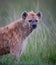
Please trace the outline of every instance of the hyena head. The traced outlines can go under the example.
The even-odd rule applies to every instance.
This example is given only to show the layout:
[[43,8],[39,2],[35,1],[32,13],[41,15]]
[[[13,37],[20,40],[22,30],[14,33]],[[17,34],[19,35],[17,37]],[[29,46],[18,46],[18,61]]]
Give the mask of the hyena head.
[[22,18],[25,22],[25,25],[29,25],[29,28],[32,30],[36,28],[37,27],[37,23],[38,23],[41,17],[41,13],[40,12],[36,13],[32,11],[31,12],[27,12],[29,13],[25,12],[22,14]]

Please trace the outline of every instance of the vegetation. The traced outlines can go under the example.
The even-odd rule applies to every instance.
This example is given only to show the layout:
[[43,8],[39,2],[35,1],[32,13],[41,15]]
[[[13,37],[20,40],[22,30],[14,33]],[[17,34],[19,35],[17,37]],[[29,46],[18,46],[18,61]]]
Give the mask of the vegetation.
[[[9,1],[5,0],[4,2],[0,0],[0,27],[3,26],[7,25],[8,24],[13,21],[14,21],[20,17],[21,17],[21,13],[26,10],[26,11],[30,11],[32,10],[36,12],[38,12],[40,10],[42,13],[42,19],[38,24],[38,26],[36,30],[34,30],[34,31],[30,36],[27,41],[27,42],[24,43],[28,43],[26,48],[23,54],[18,62],[18,65],[56,65],[56,18],[55,20],[56,14],[56,9],[55,2],[56,0],[41,0],[43,1],[39,0],[23,0],[25,1],[21,0],[13,0],[15,1],[11,0],[10,1],[8,0]],[[0,65],[14,65],[15,63],[12,56],[9,54],[8,55],[0,56]]]

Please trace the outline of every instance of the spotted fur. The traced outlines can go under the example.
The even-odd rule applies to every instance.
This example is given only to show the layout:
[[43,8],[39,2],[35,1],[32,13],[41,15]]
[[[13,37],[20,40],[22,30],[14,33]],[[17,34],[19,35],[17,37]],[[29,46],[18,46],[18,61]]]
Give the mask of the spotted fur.
[[0,55],[8,54],[9,53],[14,56],[14,57],[17,61],[20,57],[21,52],[23,47],[22,48],[23,42],[26,38],[27,37],[28,37],[30,33],[31,33],[33,29],[30,28],[28,20],[33,18],[34,20],[34,18],[37,19],[38,19],[37,15],[35,14],[37,13],[31,12],[27,14],[29,15],[25,18],[27,19],[22,19],[22,18],[4,27],[0,28]]

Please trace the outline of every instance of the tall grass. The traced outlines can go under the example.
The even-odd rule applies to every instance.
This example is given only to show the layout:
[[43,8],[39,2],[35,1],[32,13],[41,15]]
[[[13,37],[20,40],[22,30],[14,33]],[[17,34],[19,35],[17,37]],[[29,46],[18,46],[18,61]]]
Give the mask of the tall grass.
[[[29,11],[34,10],[32,11],[38,12],[36,11],[41,10],[42,14],[42,19],[38,24],[38,26],[36,30],[34,30],[28,39],[27,42],[24,43],[28,43],[27,44],[26,48],[19,61],[18,62],[19,65],[56,65],[56,27],[55,29],[56,25],[55,23],[56,23],[55,21],[54,23],[53,17],[50,11],[51,10],[48,10],[45,8],[45,4],[44,4],[40,4],[40,0],[35,0],[37,1],[28,0],[30,1],[26,0],[22,1],[23,0],[19,1],[19,0],[18,1],[13,3],[13,0],[10,2],[11,1],[7,2],[7,4],[6,5],[1,7],[0,10],[0,26],[3,26],[10,23],[10,22],[14,21],[20,17],[21,17],[21,14],[24,10]],[[15,63],[12,56],[9,54],[8,55],[0,56],[0,65],[14,65]],[[42,1],[46,2],[44,0]],[[42,7],[44,5],[43,9]],[[42,9],[40,9],[41,7]]]
[[[31,37],[28,39],[28,44],[27,47],[25,51],[24,55],[23,54],[19,63],[20,63],[20,65],[23,65],[24,64],[24,65],[56,65],[56,40],[55,40],[55,33],[53,33],[54,29],[52,29],[52,32],[51,32],[50,26],[49,27],[43,22],[43,20],[41,22],[39,22],[37,29],[32,33]],[[54,23],[51,21],[51,24]],[[50,23],[50,21],[47,22],[48,25],[48,22]],[[22,61],[24,61],[23,63]],[[53,26],[53,25],[52,26]],[[53,28],[53,27],[52,27]],[[24,60],[23,60],[24,59]]]

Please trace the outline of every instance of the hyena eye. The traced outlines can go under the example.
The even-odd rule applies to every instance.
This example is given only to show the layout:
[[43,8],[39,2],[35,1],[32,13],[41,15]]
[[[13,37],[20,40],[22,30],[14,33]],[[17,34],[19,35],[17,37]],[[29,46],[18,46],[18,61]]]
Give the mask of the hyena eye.
[[32,22],[32,20],[29,20],[29,22]]

